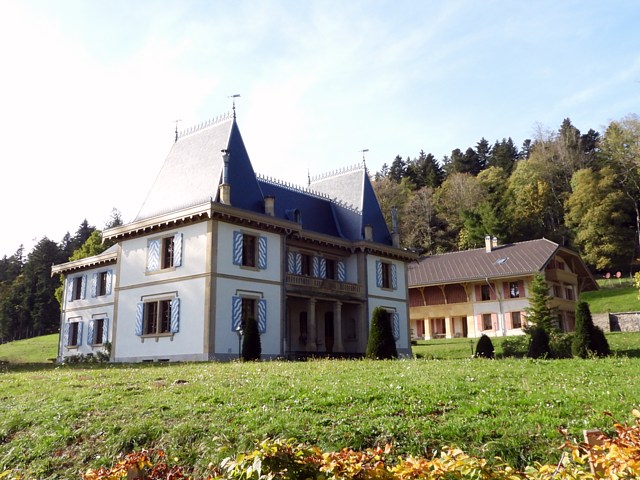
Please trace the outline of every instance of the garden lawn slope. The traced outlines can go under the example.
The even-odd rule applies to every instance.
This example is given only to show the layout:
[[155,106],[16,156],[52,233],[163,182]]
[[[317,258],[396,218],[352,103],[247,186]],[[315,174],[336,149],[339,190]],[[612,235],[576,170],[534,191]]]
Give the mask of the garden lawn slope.
[[485,360],[333,361],[238,363],[70,366],[47,369],[15,370],[4,365],[0,374],[0,470],[17,467],[28,471],[27,478],[78,478],[87,468],[113,464],[118,454],[148,447],[161,448],[184,465],[192,464],[202,473],[210,463],[250,448],[263,437],[290,437],[331,451],[350,446],[356,449],[392,443],[397,454],[431,455],[434,450],[452,443],[490,461],[496,454],[517,467],[536,461],[555,463],[559,454],[556,448],[564,441],[555,429],[565,426],[573,437],[581,438],[583,429],[597,427],[612,431],[612,420],[602,413],[608,411],[621,421],[629,420],[631,411],[640,397],[640,383],[634,381],[640,358],[611,358],[595,360]]

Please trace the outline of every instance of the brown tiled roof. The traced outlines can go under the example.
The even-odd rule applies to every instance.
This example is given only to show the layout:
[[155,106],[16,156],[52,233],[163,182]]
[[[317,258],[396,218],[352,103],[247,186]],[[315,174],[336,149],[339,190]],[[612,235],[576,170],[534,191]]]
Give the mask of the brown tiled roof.
[[560,247],[555,243],[545,238],[541,239],[496,246],[489,253],[483,248],[431,256],[422,258],[417,262],[410,263],[408,270],[408,281],[409,287],[467,281],[480,279],[515,276],[529,274],[542,270]]

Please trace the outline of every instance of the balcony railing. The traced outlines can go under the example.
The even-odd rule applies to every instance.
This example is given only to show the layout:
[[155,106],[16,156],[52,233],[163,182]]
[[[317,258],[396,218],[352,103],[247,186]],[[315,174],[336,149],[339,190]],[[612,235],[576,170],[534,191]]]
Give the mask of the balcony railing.
[[363,290],[362,286],[356,283],[342,282],[330,279],[323,279],[314,277],[291,274],[287,274],[287,285],[291,287],[299,287],[316,290],[320,290],[358,295],[362,294]]

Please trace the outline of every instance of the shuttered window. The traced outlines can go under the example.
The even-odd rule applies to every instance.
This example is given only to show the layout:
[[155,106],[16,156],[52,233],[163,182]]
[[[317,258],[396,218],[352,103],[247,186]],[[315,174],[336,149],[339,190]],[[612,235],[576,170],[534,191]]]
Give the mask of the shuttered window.
[[138,304],[136,312],[136,327],[135,331],[136,335],[143,336],[166,335],[178,333],[180,329],[180,299],[176,297],[175,298],[144,302]]
[[250,297],[232,296],[232,323],[231,325],[232,331],[238,332],[244,329],[247,322],[250,318],[257,322],[259,333],[265,333],[267,329],[267,303],[266,299],[258,299]]
[[147,252],[147,271],[151,272],[159,270],[178,267],[182,265],[183,239],[182,233],[176,233],[176,234],[162,238],[149,240]]
[[232,254],[233,262],[236,265],[253,268],[263,269],[267,269],[267,237],[249,234],[238,231],[233,231],[233,250]]
[[390,289],[397,289],[397,272],[396,265],[391,263],[381,261],[377,260],[376,263],[376,283],[379,288]]
[[89,344],[94,345],[101,345],[109,341],[108,336],[108,332],[109,318],[98,318],[96,319],[91,319],[89,323],[88,330],[87,338]]
[[64,343],[66,347],[76,347],[81,345],[82,341],[82,322],[78,321],[74,322],[70,322],[65,324],[64,329]]

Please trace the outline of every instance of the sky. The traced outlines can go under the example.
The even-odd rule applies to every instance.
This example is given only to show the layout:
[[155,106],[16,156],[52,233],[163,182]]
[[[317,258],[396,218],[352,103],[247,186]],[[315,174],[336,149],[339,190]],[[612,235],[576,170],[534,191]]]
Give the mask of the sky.
[[491,143],[510,136],[517,145],[541,131],[557,130],[565,117],[584,133],[591,128],[602,133],[610,122],[640,111],[640,3],[635,0],[590,1],[364,0],[173,0],[0,0],[0,223],[0,256],[11,255],[23,244],[27,254],[42,237],[60,242],[67,231],[73,234],[84,219],[102,230],[115,207],[126,223],[136,216],[173,143],[176,123],[181,130],[230,111],[235,94],[238,124],[256,172],[297,185],[306,185],[307,177],[359,164],[364,154],[369,171],[377,172],[397,156],[415,158],[421,150],[441,158],[456,148],[474,147],[483,136]]

